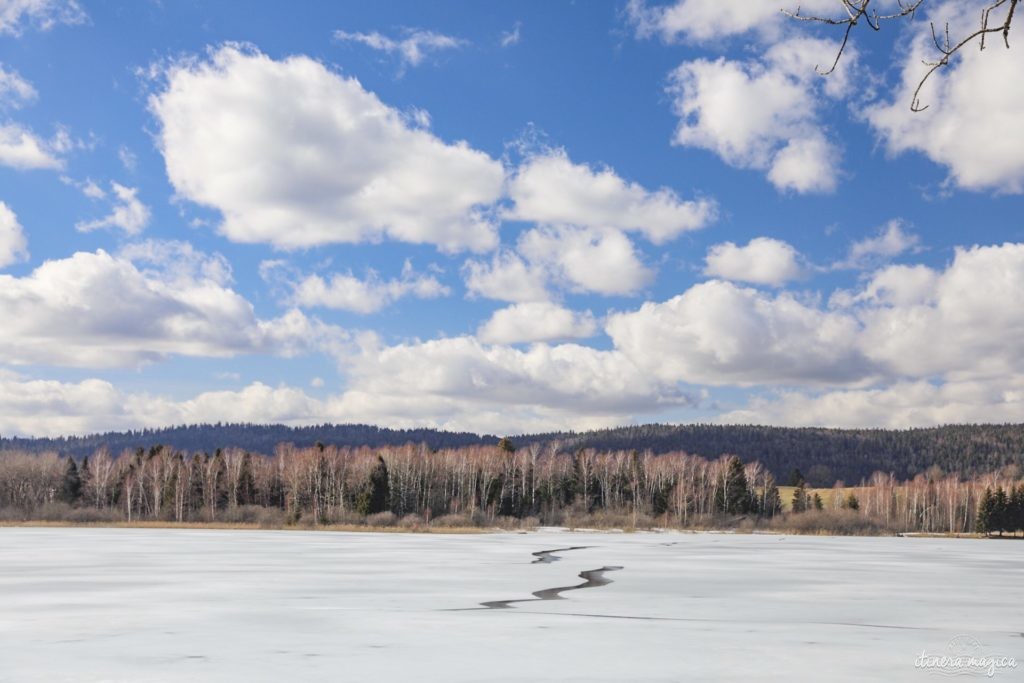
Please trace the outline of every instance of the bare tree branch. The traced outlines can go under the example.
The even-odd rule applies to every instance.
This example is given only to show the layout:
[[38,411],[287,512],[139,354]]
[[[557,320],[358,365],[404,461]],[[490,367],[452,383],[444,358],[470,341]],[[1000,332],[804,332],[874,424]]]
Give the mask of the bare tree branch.
[[[1009,36],[1016,7],[1021,0],[995,0],[982,10],[979,28],[957,42],[950,39],[948,22],[944,27],[942,39],[936,32],[935,25],[931,24],[932,39],[940,56],[936,61],[924,63],[929,68],[916,87],[911,100],[911,111],[918,112],[928,108],[920,105],[920,94],[925,84],[935,72],[949,64],[951,59],[964,47],[977,40],[982,51],[986,48],[986,36],[993,33],[1001,33],[1005,47],[1010,48]],[[843,37],[832,65],[826,71],[816,67],[818,74],[827,75],[835,71],[848,46],[853,29],[862,21],[875,31],[881,30],[883,23],[908,17],[912,19],[926,0],[898,0],[898,10],[888,14],[879,14],[870,0],[839,0],[846,16],[833,17],[803,14],[799,5],[795,11],[781,10],[793,19],[843,27]],[[994,26],[990,24],[990,13],[1004,6],[1008,8],[1005,19],[1001,24]]]

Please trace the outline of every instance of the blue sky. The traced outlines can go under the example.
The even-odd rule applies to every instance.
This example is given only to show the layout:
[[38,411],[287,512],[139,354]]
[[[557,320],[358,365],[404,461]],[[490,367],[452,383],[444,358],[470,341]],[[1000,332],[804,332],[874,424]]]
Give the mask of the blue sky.
[[[713,421],[808,425],[908,427],[954,422],[1017,421],[1024,406],[1024,252],[1020,194],[1024,189],[1024,136],[1017,130],[1024,94],[1015,84],[1023,52],[998,48],[965,54],[928,83],[925,113],[910,112],[910,94],[922,71],[929,18],[968,31],[975,16],[971,3],[930,2],[917,20],[860,32],[831,77],[814,73],[836,53],[837,32],[783,18],[781,0],[718,0],[492,3],[241,3],[0,0],[0,317],[0,434],[54,434],[205,421],[360,422],[510,433],[655,421]],[[832,13],[834,0],[811,0],[804,10]]]

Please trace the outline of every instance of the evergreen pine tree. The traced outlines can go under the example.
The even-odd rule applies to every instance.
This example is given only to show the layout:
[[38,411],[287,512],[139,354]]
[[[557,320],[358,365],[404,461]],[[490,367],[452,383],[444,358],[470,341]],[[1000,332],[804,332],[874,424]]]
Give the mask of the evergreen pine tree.
[[793,513],[801,513],[807,510],[808,506],[808,498],[805,485],[802,481],[797,486],[793,494],[791,508]]
[[190,517],[196,512],[201,511],[204,505],[204,471],[203,457],[198,453],[193,455],[189,467],[190,489],[188,493],[189,500],[186,506],[187,511]]
[[1004,489],[1001,486],[996,489],[994,496],[994,500],[992,516],[994,529],[1001,535],[1009,527],[1008,511],[1008,498]]
[[502,452],[510,454],[515,452],[516,449],[512,441],[507,437],[502,437],[498,443],[498,447]]
[[81,486],[81,501],[84,503],[91,503],[96,506],[97,501],[92,501],[89,493],[92,480],[92,474],[89,463],[89,457],[85,456],[79,468],[79,478]]
[[1010,521],[1009,530],[1015,533],[1019,531],[1024,531],[1024,484],[1020,484],[1012,490],[1009,502],[1009,506],[1008,517]]
[[63,477],[60,495],[60,500],[70,505],[73,505],[78,502],[81,496],[81,482],[79,470],[73,458],[68,456]]
[[255,484],[252,465],[252,457],[249,452],[245,452],[242,459],[239,470],[238,480],[237,501],[239,505],[250,505],[256,502],[255,495]]
[[859,511],[859,501],[853,492],[850,492],[845,500],[844,505],[845,508],[855,511]]
[[359,513],[365,515],[380,513],[387,510],[390,496],[388,469],[382,456],[378,455],[378,463],[371,471],[367,484],[361,492],[356,501],[356,508]]
[[822,499],[818,493],[813,494],[813,505],[814,509],[820,511],[824,508]]
[[976,522],[976,529],[979,533],[990,534],[994,529],[994,521],[993,516],[995,500],[991,489],[987,487],[979,503]]
[[744,468],[741,460],[734,455],[727,463],[723,485],[716,490],[716,509],[727,514],[743,514],[748,512],[750,500]]

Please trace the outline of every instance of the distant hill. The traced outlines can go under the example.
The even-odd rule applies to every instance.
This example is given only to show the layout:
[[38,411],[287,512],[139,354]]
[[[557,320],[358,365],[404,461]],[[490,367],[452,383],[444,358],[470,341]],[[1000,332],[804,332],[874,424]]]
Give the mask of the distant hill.
[[122,432],[112,432],[76,437],[40,438],[33,439],[0,437],[0,449],[14,449],[36,452],[54,451],[79,458],[90,454],[104,445],[114,454],[126,449],[147,448],[158,444],[189,452],[212,452],[218,448],[235,447],[263,454],[272,454],[279,443],[291,443],[300,447],[309,447],[319,442],[341,446],[398,446],[410,443],[424,443],[436,449],[495,443],[499,437],[428,429],[396,430],[367,425],[352,424],[338,425],[328,424],[303,427],[243,423],[233,424],[216,423]]
[[602,450],[649,449],[656,453],[679,450],[711,458],[727,453],[738,455],[744,462],[759,461],[784,484],[798,467],[808,482],[815,486],[830,486],[839,478],[851,485],[877,471],[894,474],[901,479],[907,479],[936,466],[948,473],[956,472],[966,477],[995,471],[1010,464],[1024,469],[1024,425],[955,425],[907,430],[796,428],[744,425],[672,425],[650,424],[571,434],[533,435],[526,439],[542,442],[559,440],[565,448],[594,448]]
[[[877,471],[892,472],[900,479],[910,478],[933,467],[971,477],[1010,465],[1024,468],[1024,425],[959,425],[911,430],[791,428],[757,426],[677,425],[651,424],[585,432],[569,432],[513,436],[515,445],[557,444],[560,449],[594,448],[599,450],[684,451],[709,458],[731,453],[748,462],[758,460],[784,484],[796,468],[814,486],[830,486],[837,478],[853,484]],[[249,424],[204,424],[157,429],[49,439],[0,438],[0,448],[37,452],[52,451],[80,458],[105,445],[112,453],[160,444],[181,450],[213,452],[218,447],[235,447],[269,455],[280,442],[307,448],[319,442],[336,445],[381,447],[421,442],[434,449],[497,443],[498,436],[424,429],[396,430],[364,425],[323,425],[304,427]]]

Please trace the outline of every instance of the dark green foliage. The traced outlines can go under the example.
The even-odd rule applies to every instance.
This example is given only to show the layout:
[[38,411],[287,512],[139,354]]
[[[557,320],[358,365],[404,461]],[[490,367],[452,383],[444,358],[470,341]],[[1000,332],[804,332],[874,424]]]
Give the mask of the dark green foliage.
[[238,480],[237,501],[238,505],[250,505],[256,503],[255,491],[256,489],[252,466],[252,457],[250,453],[246,452],[243,457],[239,472]]
[[73,458],[68,457],[62,482],[60,494],[60,500],[72,506],[81,499],[82,484],[78,467]]
[[805,512],[809,506],[808,496],[805,485],[800,483],[794,491],[791,506],[792,512],[797,513]]
[[1009,521],[1007,530],[1014,533],[1024,530],[1024,484],[1021,484],[1012,490],[1009,500],[1008,519]]
[[87,490],[92,478],[92,474],[89,463],[89,458],[87,455],[82,461],[80,466],[78,467],[78,471],[82,497],[85,498],[88,494]]
[[1004,489],[1000,486],[996,490],[994,494],[994,498],[992,518],[992,524],[994,528],[1000,535],[1007,530],[1010,522],[1008,513],[1009,511],[1008,498]]
[[979,533],[990,534],[995,528],[995,498],[991,489],[987,487],[978,506],[976,524],[976,528]]
[[824,509],[823,501],[819,494],[815,493],[813,496],[813,509],[820,511]]
[[501,451],[509,454],[514,453],[516,449],[511,439],[507,437],[502,437],[498,442],[497,446]]
[[585,448],[612,451],[635,449],[651,451],[656,454],[680,451],[713,459],[724,453],[736,454],[744,463],[758,461],[778,479],[788,481],[794,469],[798,467],[811,487],[830,487],[837,479],[856,481],[869,478],[877,471],[894,474],[899,480],[909,480],[933,467],[968,478],[996,471],[1005,466],[1015,464],[1024,468],[1024,424],[986,425],[954,425],[931,428],[901,430],[865,429],[790,428],[752,425],[668,425],[650,424],[579,433],[555,433],[517,437],[520,443],[549,443],[557,440],[565,450]]
[[744,514],[750,511],[750,498],[743,463],[736,457],[732,457],[728,463],[722,485],[716,489],[715,507],[717,511],[729,514]]
[[653,515],[659,516],[665,514],[669,509],[670,502],[671,484],[667,483],[657,488],[653,491],[652,508]]
[[188,492],[189,502],[188,506],[190,510],[201,510],[204,504],[204,464],[202,455],[197,454],[192,457],[189,468],[189,490]]
[[368,425],[350,424],[297,427],[248,423],[216,423],[122,432],[113,432],[77,437],[39,438],[0,437],[0,450],[14,450],[39,453],[48,452],[84,457],[105,446],[112,454],[160,443],[183,452],[210,452],[217,448],[235,447],[256,453],[271,454],[279,443],[291,443],[298,447],[311,447],[317,443],[356,447],[402,446],[409,443],[424,443],[434,449],[495,444],[498,436],[422,429],[391,429]]
[[860,506],[859,501],[854,493],[850,492],[846,498],[843,505],[845,508],[856,511],[859,510]]
[[787,485],[790,486],[798,487],[802,485],[806,485],[806,480],[802,474],[799,468],[795,468],[791,473]]
[[357,512],[364,515],[374,514],[387,511],[390,497],[389,476],[387,467],[383,457],[378,456],[378,461],[375,467],[371,470],[368,482],[357,498],[356,505]]

